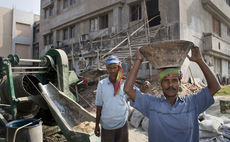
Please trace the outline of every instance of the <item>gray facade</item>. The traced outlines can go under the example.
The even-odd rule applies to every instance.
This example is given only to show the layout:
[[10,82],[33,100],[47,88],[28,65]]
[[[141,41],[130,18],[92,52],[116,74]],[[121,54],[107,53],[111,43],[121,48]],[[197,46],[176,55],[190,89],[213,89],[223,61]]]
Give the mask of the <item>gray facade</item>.
[[[191,41],[200,47],[204,56],[206,61],[215,73],[223,77],[229,78],[230,74],[229,63],[230,65],[230,52],[229,54],[230,45],[229,41],[230,37],[230,13],[230,9],[228,1],[200,0],[185,1],[179,0],[119,0],[100,0],[93,2],[89,0],[41,0],[41,10],[40,31],[41,37],[39,41],[40,57],[50,48],[59,48],[64,49],[69,56],[70,60],[74,58],[73,66],[80,70],[79,62],[84,62],[83,66],[91,66],[96,64],[98,52],[100,57],[109,50],[114,47],[123,40],[130,34],[144,24],[147,18],[150,19],[155,18],[148,24],[149,30],[146,35],[147,28],[143,28],[130,38],[130,45],[127,40],[119,47],[121,51],[128,46],[140,43],[146,43],[146,39],[151,41],[177,39]],[[184,80],[187,81],[192,74],[196,78],[203,78],[202,74],[195,64],[190,63],[187,58],[182,67],[185,76]],[[148,64],[143,64],[142,68],[139,73],[147,78],[149,74],[157,74],[154,70],[150,73]],[[192,73],[189,72],[188,67],[192,68]],[[128,66],[128,63],[123,63]],[[145,7],[145,2],[147,3]]]

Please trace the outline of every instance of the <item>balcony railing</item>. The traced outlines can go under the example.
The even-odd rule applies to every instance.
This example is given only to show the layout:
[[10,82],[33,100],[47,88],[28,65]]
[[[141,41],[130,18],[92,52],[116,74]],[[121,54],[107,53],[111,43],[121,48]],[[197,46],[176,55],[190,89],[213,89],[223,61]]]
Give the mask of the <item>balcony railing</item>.
[[223,40],[222,38],[215,35],[211,33],[205,33],[204,36],[204,41],[205,45],[204,47],[204,51],[214,54],[216,55],[214,56],[221,56],[221,58],[223,58],[230,59],[230,42]]

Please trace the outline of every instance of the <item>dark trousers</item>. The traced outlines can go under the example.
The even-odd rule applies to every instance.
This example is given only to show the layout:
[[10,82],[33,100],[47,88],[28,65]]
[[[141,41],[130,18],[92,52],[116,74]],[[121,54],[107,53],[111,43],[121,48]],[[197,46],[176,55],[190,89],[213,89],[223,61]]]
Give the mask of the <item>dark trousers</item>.
[[126,121],[126,124],[121,128],[116,129],[112,130],[107,130],[102,128],[101,133],[101,142],[128,142],[128,126]]

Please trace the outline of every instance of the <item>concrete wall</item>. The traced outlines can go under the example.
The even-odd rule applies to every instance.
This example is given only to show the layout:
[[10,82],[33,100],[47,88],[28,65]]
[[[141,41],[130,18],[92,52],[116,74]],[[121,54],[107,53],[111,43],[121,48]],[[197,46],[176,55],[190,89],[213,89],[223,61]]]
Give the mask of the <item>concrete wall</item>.
[[10,54],[16,54],[18,53],[24,57],[22,58],[32,58],[32,52],[33,32],[33,25],[34,21],[38,21],[39,19],[39,15],[35,15],[32,13],[21,11],[19,10],[6,8],[0,7],[0,56],[2,56],[6,57]]
[[34,14],[34,22],[38,22],[40,19],[40,15]]
[[[17,52],[21,53],[23,52],[19,51],[20,50],[28,49],[23,47],[27,46],[25,47],[29,46],[29,50],[30,54],[23,54],[23,58],[32,58],[33,52],[32,48],[33,42],[33,28],[34,18],[34,14],[29,12],[25,12],[20,10],[13,9],[13,23],[12,27],[13,31],[12,32],[12,54],[16,54],[16,44],[20,45],[24,45],[22,46],[18,46],[17,48]],[[18,34],[18,32],[19,30],[21,34]],[[22,47],[21,49],[19,48]],[[26,50],[25,52],[27,52]]]
[[179,39],[180,37],[181,32],[180,31],[180,25],[179,23],[181,22],[180,11],[179,11],[181,7],[180,2],[180,0],[159,0],[159,7],[161,20],[161,24],[167,26],[169,29],[169,33],[170,39]]
[[15,36],[19,36],[30,37],[31,36],[30,33],[31,35],[30,30],[30,25],[22,23],[20,23],[16,22],[16,25]]
[[229,26],[230,26],[230,16],[229,18],[230,9],[228,4],[226,4],[226,0],[222,0],[218,1],[214,0],[201,0],[202,4],[203,4],[204,8],[217,18],[217,19],[221,21]]
[[15,54],[19,56],[20,58],[27,59],[31,56],[31,48],[30,47],[32,46],[29,45],[16,43],[15,46]]
[[33,34],[34,32],[34,37],[33,42],[35,43],[39,43],[40,35],[40,28],[39,30],[40,26],[40,23],[38,22],[37,21],[34,25],[34,29]]
[[[205,40],[203,34],[206,33],[213,33],[212,24],[212,16],[210,12],[206,10],[202,4],[202,1],[198,0],[186,1],[180,0],[180,39],[183,40],[187,40],[192,41],[195,45],[199,46],[206,60],[208,58],[213,58],[213,55],[205,55],[205,52],[203,52],[206,46],[205,45]],[[201,71],[199,67],[194,63],[189,63],[191,62],[187,59],[186,59],[182,67],[182,71],[185,73],[184,78],[184,80],[188,80],[189,76],[191,76],[191,74],[188,69],[189,65],[191,69],[192,67],[192,73],[195,78],[202,78],[203,81],[205,81]],[[230,40],[228,35],[226,37],[227,29],[226,31],[227,27],[221,20],[221,32],[222,36],[218,38],[222,41],[226,40]],[[223,46],[222,50],[227,50],[227,49],[230,45],[229,43],[225,42],[223,42]],[[218,41],[212,40],[210,44],[214,45],[214,46],[218,45]],[[226,74],[227,70],[226,68],[222,68],[222,74]],[[227,52],[222,52],[227,55],[229,53]],[[211,69],[214,69],[214,67],[210,66]],[[225,7],[229,9],[230,9],[230,7]],[[229,13],[227,16],[229,16],[230,17]],[[219,3],[219,1],[217,2],[218,1],[215,2]]]
[[223,58],[230,59],[227,57],[230,57],[230,50],[229,45],[230,47],[230,42],[225,40],[223,40],[225,39],[214,34],[210,33],[211,34],[205,34],[203,40],[204,38],[204,44],[203,49],[207,51],[208,53],[208,50],[212,50],[212,52],[215,52],[220,54],[222,55],[214,55],[216,56],[220,56],[218,57]]
[[12,52],[11,48],[12,42],[11,38],[12,40],[12,10],[7,8],[1,7],[0,8],[0,56],[5,57],[6,57]]

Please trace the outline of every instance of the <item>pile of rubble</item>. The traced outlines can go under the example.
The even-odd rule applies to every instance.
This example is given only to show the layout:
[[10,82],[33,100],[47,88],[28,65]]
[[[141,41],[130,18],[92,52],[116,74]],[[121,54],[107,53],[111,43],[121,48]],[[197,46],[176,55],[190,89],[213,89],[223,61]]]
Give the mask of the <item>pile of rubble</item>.
[[67,142],[66,138],[65,137],[61,131],[61,128],[60,130],[59,126],[56,125],[54,126],[43,125],[42,127],[43,135],[43,142]]
[[94,113],[96,112],[95,99],[96,95],[97,83],[95,82],[90,82],[90,83],[86,85],[82,85],[78,86],[78,92],[80,93],[76,93],[74,87],[71,87],[70,89],[72,93],[73,91],[73,95],[74,93],[77,99],[77,103],[78,103],[83,107],[89,111],[89,112]]
[[[67,142],[66,138],[65,137],[61,131],[62,130],[58,127],[60,126],[54,125],[56,126],[50,126],[44,125],[42,126],[43,136],[43,140],[44,138],[43,142]],[[83,122],[79,124],[78,125],[73,127],[72,129],[86,133],[91,134],[94,132],[95,124],[94,122],[90,122],[87,121]]]
[[[192,83],[181,82],[182,91],[180,92],[179,93],[180,96],[184,96],[184,95],[196,93],[202,89],[203,88],[199,87],[196,85],[190,84]],[[148,92],[148,94],[151,94],[155,96],[160,97],[162,94],[163,96],[163,93],[160,85],[158,84],[160,83],[154,82],[153,82],[151,86],[151,88]]]
[[[82,89],[80,90],[79,88],[79,95],[77,97],[78,103],[89,111],[91,112],[95,112],[95,99],[96,95],[97,83],[94,82],[80,87],[78,87]],[[183,95],[189,94],[196,93],[202,89],[202,88],[192,84],[184,82],[181,83],[182,91],[183,92],[179,92],[180,97],[181,96],[185,96]],[[163,93],[162,92],[161,86],[158,84],[160,83],[152,82],[151,88],[148,92],[148,94],[152,94],[152,95],[160,97]],[[138,88],[138,85],[137,86]]]

